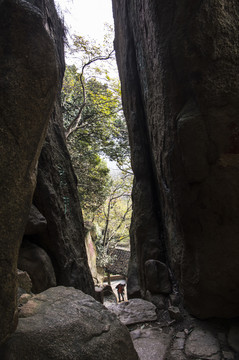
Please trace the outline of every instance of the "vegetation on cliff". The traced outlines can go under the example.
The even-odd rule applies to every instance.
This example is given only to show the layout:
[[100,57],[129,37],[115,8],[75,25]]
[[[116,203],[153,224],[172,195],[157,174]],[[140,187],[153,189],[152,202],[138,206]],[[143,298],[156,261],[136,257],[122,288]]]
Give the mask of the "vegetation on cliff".
[[[129,244],[129,235],[128,231],[131,214],[131,196],[132,174],[128,171],[130,154],[128,140],[128,135],[125,121],[122,110],[119,79],[112,77],[111,66],[113,61],[115,61],[112,49],[112,28],[105,37],[105,45],[101,48],[94,42],[79,36],[74,36],[74,41],[70,50],[76,64],[66,66],[62,92],[62,106],[65,131],[69,151],[78,180],[78,188],[85,219],[97,223],[99,230],[97,238],[97,247],[100,261],[103,265],[109,260],[107,253],[110,248],[120,242]],[[117,176],[112,177],[106,160],[118,165]]]

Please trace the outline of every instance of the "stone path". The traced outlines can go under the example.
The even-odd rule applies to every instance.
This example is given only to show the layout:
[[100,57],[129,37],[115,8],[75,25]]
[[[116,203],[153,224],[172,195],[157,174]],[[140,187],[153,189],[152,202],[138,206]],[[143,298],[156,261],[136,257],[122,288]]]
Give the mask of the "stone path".
[[155,321],[157,320],[156,308],[155,305],[147,301],[140,299],[135,299],[127,301],[116,304],[107,305],[107,308],[116,314],[120,321],[125,325],[131,325],[144,322]]
[[169,334],[162,332],[161,328],[154,327],[146,329],[140,330],[135,330],[131,332],[131,336],[136,350],[141,360],[152,360],[156,359],[161,360],[165,359],[165,355],[169,346],[170,346],[171,338],[172,335],[170,331]]
[[[129,300],[127,298],[127,284],[125,280],[123,279],[118,279],[120,280],[115,280],[111,281],[111,286],[117,300],[118,303],[118,295],[116,286],[120,283],[123,284],[125,284],[125,288],[124,295],[125,300]],[[105,281],[104,286],[108,284]]]
[[[174,305],[166,298],[159,297],[155,302],[160,307],[154,306],[153,308],[152,303],[139,299],[132,299],[127,302],[119,304],[112,304],[108,306],[109,310],[115,313],[122,322],[127,325],[140,360],[185,360],[189,359],[202,360],[239,360],[239,319],[227,320],[220,319],[214,320],[201,321],[190,316],[185,310]],[[154,316],[155,320],[152,320]]]

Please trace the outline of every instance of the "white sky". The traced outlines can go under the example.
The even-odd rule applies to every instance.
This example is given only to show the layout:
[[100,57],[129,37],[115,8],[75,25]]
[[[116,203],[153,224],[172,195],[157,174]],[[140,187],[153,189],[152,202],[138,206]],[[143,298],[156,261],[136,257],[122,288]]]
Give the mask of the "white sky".
[[102,42],[104,34],[104,24],[107,23],[113,26],[113,22],[112,5],[111,0],[56,0],[56,4],[59,6],[63,13],[65,20],[65,22],[71,33],[83,36],[88,36],[94,39],[98,42]]

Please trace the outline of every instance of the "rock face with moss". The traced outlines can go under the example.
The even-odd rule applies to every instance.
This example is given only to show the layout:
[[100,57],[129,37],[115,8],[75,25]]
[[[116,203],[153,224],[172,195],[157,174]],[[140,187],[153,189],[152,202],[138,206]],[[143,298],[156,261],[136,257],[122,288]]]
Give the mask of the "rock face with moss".
[[123,93],[123,103],[129,129],[135,182],[133,191],[134,211],[131,230],[132,256],[129,277],[129,287],[133,294],[146,291],[145,262],[150,259],[157,260],[170,265],[184,295],[185,304],[193,315],[203,318],[214,316],[230,317],[239,315],[239,261],[239,221],[239,193],[238,189],[239,175],[239,80],[238,70],[239,56],[237,49],[239,45],[238,35],[239,3],[235,0],[230,2],[230,7],[225,0],[207,2],[197,1],[181,1],[176,3],[171,1],[113,0],[116,35],[115,46]]

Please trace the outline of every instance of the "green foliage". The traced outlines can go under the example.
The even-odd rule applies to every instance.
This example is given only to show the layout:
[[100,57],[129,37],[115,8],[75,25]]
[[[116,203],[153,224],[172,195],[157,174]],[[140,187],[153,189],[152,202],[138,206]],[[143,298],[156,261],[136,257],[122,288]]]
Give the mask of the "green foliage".
[[[94,42],[79,36],[75,36],[71,53],[77,55],[77,66],[73,65],[66,67],[62,91],[62,102],[63,120],[66,133],[68,148],[70,152],[74,168],[78,178],[78,186],[84,217],[88,220],[94,221],[100,226],[101,230],[98,235],[96,243],[98,254],[98,261],[101,266],[105,266],[111,259],[107,252],[119,242],[129,242],[129,234],[128,230],[131,214],[131,197],[130,199],[132,177],[128,175],[130,154],[128,140],[128,135],[125,121],[122,110],[119,79],[112,79],[109,71],[112,58],[110,34],[108,31],[105,38],[105,44],[101,47]],[[106,158],[116,161],[119,167],[123,168],[126,175],[122,178],[112,180],[106,162],[101,158]]]
[[109,192],[111,182],[111,178],[109,172],[106,162],[95,152],[87,142],[81,141],[76,144],[77,148],[75,149],[75,145],[73,141],[70,142],[69,149],[73,165],[78,178],[78,189],[80,197],[81,204],[87,219],[88,218],[91,218],[96,210],[103,204]]
[[[82,110],[80,122],[75,130],[69,138],[72,137],[80,139],[91,144],[98,153],[104,154],[113,160],[117,160],[122,162],[126,155],[129,156],[129,152],[128,137],[126,125],[122,112],[120,95],[119,90],[119,84],[114,81],[109,84],[99,82],[95,78],[91,78],[85,83],[86,95],[86,104]],[[67,66],[66,69],[62,92],[62,105],[64,125],[66,130],[78,115],[80,107],[83,101],[83,97],[82,88],[79,79],[80,75],[75,65]]]
[[132,213],[131,192],[133,176],[128,174],[125,174],[113,179],[111,186],[110,192],[103,206],[99,208],[94,217],[94,221],[102,230],[100,234],[98,233],[96,244],[98,255],[98,260],[99,266],[105,266],[113,260],[109,255],[109,254],[117,245],[129,247],[129,227]]
[[[89,211],[94,212],[103,202],[107,195],[107,190],[110,184],[109,173],[104,162],[100,157],[100,154],[122,163],[129,151],[126,125],[121,110],[121,103],[119,95],[118,87],[113,87],[109,90],[109,86],[98,81],[93,77],[85,84],[86,92],[86,104],[81,113],[81,119],[76,129],[67,139],[68,146],[79,181],[79,188],[83,209]],[[78,115],[79,109],[83,100],[82,88],[79,79],[79,73],[75,65],[66,67],[62,93],[62,105],[64,125],[66,129]],[[89,195],[92,194],[92,199]]]

